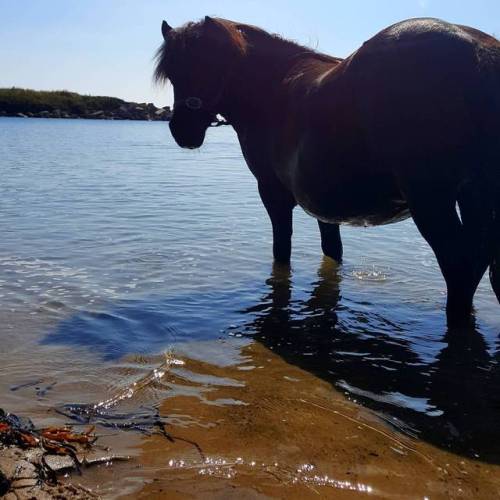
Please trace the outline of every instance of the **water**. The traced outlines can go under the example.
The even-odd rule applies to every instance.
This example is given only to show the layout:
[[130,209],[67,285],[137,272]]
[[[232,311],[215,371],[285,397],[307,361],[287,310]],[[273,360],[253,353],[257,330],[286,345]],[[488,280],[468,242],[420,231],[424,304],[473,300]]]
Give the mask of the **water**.
[[[183,434],[189,440],[203,416],[207,419],[203,441],[223,410],[256,411],[258,396],[267,386],[293,393],[293,402],[273,402],[266,422],[282,421],[280,415],[321,387],[322,405],[359,403],[368,409],[361,418],[374,418],[385,430],[436,450],[447,450],[460,460],[476,459],[476,463],[500,463],[499,428],[499,307],[485,279],[476,294],[477,331],[461,335],[447,333],[444,316],[445,287],[433,255],[410,221],[380,228],[343,228],[345,262],[340,268],[321,256],[317,223],[299,209],[295,210],[292,270],[272,266],[270,224],[257,194],[256,183],[243,161],[234,133],[228,126],[210,130],[204,148],[195,152],[178,149],[163,123],[0,118],[0,257],[1,407],[33,417],[41,426],[62,420],[56,410],[72,404],[94,404],[124,390],[159,365],[168,348],[186,364],[173,370],[172,380],[156,380],[118,406],[117,411],[142,417],[163,414],[171,425],[191,429]],[[139,447],[144,458],[151,447],[140,438],[129,438],[128,445]],[[247,472],[244,488],[253,488],[260,478]],[[281,458],[294,468],[301,459],[287,452]],[[282,439],[262,429],[271,448]],[[307,440],[323,447],[324,438],[318,431]],[[121,493],[137,491],[141,476]],[[282,381],[305,380],[292,390]],[[176,418],[170,415],[174,401],[181,409]],[[239,433],[242,429],[229,421],[228,427]],[[157,464],[149,470],[152,478],[159,469]],[[181,473],[178,484],[190,483]],[[384,493],[397,491],[395,482]],[[387,472],[396,466],[384,461]],[[280,382],[273,378],[279,367]]]

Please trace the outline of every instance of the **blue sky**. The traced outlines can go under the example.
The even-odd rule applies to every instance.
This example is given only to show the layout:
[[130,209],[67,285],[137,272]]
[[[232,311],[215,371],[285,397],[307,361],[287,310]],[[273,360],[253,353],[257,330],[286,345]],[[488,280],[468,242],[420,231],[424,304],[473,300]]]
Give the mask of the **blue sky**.
[[154,88],[151,78],[153,65],[152,56],[161,42],[160,25],[164,18],[174,27],[207,15],[215,15],[256,25],[337,56],[346,56],[383,27],[405,18],[430,16],[470,25],[491,34],[500,35],[500,0],[278,0],[6,0],[0,0],[0,86],[16,86],[40,89],[66,89],[93,95],[111,95],[140,102],[155,102],[158,106],[171,103],[171,90]]

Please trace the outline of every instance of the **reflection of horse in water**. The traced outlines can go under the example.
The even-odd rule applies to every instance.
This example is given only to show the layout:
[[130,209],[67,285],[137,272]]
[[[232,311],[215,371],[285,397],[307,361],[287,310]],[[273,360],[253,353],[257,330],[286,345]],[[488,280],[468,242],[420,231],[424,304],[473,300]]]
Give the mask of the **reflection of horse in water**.
[[244,331],[286,360],[337,386],[376,411],[390,423],[446,449],[466,455],[500,463],[500,368],[498,364],[498,352],[493,355],[488,353],[483,337],[478,333],[472,336],[470,331],[446,333],[444,341],[449,343],[437,356],[426,362],[434,346],[432,342],[419,336],[416,345],[410,341],[412,335],[405,330],[405,326],[392,323],[380,316],[361,312],[363,304],[338,304],[340,277],[332,261],[324,259],[308,299],[303,301],[294,301],[292,295],[292,277],[289,268],[276,265],[268,282],[269,292],[257,306],[244,311],[245,314],[252,314],[256,317],[243,327]]
[[343,253],[337,224],[372,225],[395,222],[411,215],[420,232],[433,249],[447,285],[447,313],[450,324],[469,322],[474,293],[489,265],[492,286],[500,301],[500,41],[478,30],[433,19],[410,19],[384,29],[344,60],[319,53],[249,25],[210,17],[175,30],[163,21],[164,43],[158,53],[157,79],[172,81],[175,101],[170,129],[179,146],[190,148],[201,147],[207,129],[220,113],[236,130],[246,162],[257,180],[260,195],[272,222],[275,260],[290,261],[293,207],[298,204],[320,221],[323,251],[338,261]]

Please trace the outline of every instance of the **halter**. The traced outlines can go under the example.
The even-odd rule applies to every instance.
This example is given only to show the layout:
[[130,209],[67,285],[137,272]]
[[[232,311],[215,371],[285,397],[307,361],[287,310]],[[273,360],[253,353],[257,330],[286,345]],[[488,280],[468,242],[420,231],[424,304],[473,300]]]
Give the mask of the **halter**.
[[[191,96],[184,99],[178,100],[174,102],[174,110],[177,105],[185,106],[188,110],[196,111],[204,109],[209,112],[211,112],[204,104],[202,99],[195,96]],[[210,127],[216,127],[224,125],[229,125],[229,122],[215,118],[215,120],[211,122]]]

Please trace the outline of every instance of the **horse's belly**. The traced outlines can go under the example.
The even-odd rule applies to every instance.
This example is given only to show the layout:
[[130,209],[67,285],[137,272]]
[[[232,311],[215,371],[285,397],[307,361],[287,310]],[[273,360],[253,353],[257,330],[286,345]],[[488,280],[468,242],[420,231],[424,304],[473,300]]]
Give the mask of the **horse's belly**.
[[395,203],[393,206],[378,209],[370,212],[346,213],[332,214],[327,211],[317,210],[313,211],[305,206],[302,207],[306,212],[322,222],[348,225],[355,226],[363,226],[363,227],[389,224],[402,221],[410,217],[410,213],[407,207]]
[[297,190],[296,195],[297,202],[307,213],[324,222],[362,226],[382,225],[402,221],[410,216],[409,210],[406,201],[395,184],[386,178],[377,177],[370,182],[355,183],[351,182],[345,183],[318,183],[310,182],[301,189]]

